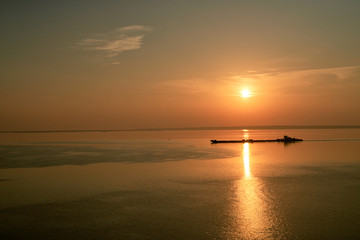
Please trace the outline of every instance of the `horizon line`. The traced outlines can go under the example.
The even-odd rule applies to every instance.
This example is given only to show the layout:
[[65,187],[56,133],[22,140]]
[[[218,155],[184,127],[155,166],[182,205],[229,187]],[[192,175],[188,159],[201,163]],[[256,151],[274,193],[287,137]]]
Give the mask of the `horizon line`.
[[139,131],[169,131],[192,130],[237,130],[254,129],[252,130],[261,129],[343,129],[360,128],[360,125],[246,125],[242,126],[228,126],[206,127],[183,127],[161,128],[144,128],[122,129],[87,129],[83,130],[79,129],[52,130],[0,130],[0,133],[57,133],[64,132],[62,133],[83,132],[116,132]]

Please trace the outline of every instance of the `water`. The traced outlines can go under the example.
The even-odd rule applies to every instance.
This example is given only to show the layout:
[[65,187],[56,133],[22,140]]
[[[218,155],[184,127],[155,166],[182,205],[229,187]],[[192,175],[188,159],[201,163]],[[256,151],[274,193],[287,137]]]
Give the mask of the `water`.
[[[34,133],[0,134],[0,239],[7,239],[360,239],[360,129],[270,129],[266,130],[141,131],[133,132],[75,133]],[[284,135],[302,138],[307,141],[292,144],[274,143],[264,143],[210,144],[210,139],[270,139],[282,137]]]

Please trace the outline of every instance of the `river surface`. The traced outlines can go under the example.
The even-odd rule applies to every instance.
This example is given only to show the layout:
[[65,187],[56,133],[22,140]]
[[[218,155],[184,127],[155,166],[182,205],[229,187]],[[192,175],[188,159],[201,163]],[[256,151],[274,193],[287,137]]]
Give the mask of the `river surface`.
[[[287,129],[152,131],[106,132],[0,133],[0,239],[247,239],[360,239],[360,128],[350,129]],[[257,139],[277,139],[285,135],[302,138],[306,141],[295,143],[250,143],[210,144],[210,139],[227,140],[248,138]]]

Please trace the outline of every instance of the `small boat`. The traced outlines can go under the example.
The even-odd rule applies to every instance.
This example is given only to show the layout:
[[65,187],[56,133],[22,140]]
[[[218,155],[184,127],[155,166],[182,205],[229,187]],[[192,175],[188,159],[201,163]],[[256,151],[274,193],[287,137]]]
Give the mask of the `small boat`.
[[294,142],[303,141],[303,139],[301,139],[289,137],[285,135],[284,137],[280,139],[264,140],[255,140],[251,139],[233,140],[210,140],[212,144],[223,143],[247,143],[264,142],[280,142],[289,143]]

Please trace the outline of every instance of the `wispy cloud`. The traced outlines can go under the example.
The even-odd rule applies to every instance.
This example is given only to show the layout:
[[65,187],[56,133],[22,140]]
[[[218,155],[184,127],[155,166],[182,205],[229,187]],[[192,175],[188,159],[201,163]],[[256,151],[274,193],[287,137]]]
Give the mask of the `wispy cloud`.
[[131,25],[129,26],[123,27],[116,29],[116,31],[120,32],[124,32],[141,31],[151,31],[152,29],[151,27],[142,25]]
[[251,72],[232,76],[231,80],[238,83],[240,85],[244,85],[255,86],[261,94],[268,95],[271,93],[285,95],[323,95],[338,94],[346,90],[347,93],[352,92],[351,89],[355,89],[358,90],[360,86],[360,66],[350,66],[346,67],[325,68],[315,69],[310,69],[291,71],[271,70],[260,72]]
[[194,95],[203,95],[223,97],[230,96],[239,96],[239,92],[243,89],[249,89],[256,96],[274,96],[278,97],[283,96],[324,96],[354,94],[358,94],[360,89],[360,66],[343,67],[295,70],[289,70],[267,69],[260,71],[249,71],[238,74],[229,74],[222,76],[216,76],[204,79],[200,78],[187,79],[169,80],[159,83],[159,87],[164,88],[163,92],[171,94]]
[[87,38],[80,41],[77,44],[80,48],[84,50],[99,51],[104,52],[108,58],[116,57],[121,53],[125,51],[135,50],[141,48],[145,34],[145,32],[151,31],[153,29],[149,26],[137,25],[132,25],[119,28],[107,33],[103,34],[98,34],[93,38]]

